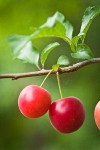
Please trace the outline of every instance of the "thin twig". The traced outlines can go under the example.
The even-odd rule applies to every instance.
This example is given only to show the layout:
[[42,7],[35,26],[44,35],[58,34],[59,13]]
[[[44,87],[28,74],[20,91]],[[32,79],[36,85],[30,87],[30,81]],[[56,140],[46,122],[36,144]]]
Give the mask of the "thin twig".
[[[59,74],[73,72],[78,70],[79,69],[91,64],[98,63],[100,63],[100,58],[92,58],[94,59],[87,60],[74,64],[71,66],[59,68],[58,70],[50,72],[52,73],[50,74],[57,74],[55,73],[59,72]],[[10,78],[14,80],[21,78],[30,77],[35,76],[39,76],[46,75],[52,70],[48,70],[42,69],[43,70],[32,72],[23,73],[9,74],[0,74],[0,79],[6,78]]]

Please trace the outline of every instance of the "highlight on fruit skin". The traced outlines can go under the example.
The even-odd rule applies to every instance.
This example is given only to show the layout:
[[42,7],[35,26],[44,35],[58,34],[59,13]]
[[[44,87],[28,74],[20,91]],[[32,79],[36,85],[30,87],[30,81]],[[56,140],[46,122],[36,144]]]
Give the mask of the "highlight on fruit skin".
[[85,110],[84,106],[80,100],[78,98],[74,97],[70,96],[72,97],[68,97],[57,100],[51,104],[49,111],[49,115],[50,121],[53,127],[59,132],[64,134],[69,133],[71,133],[79,129],[82,125],[85,119]]
[[51,96],[49,92],[45,89],[39,86],[35,85],[28,85],[30,86],[26,86],[21,92],[18,99],[18,106],[21,113],[25,116],[29,118],[38,118],[44,115],[48,110],[51,104]]
[[94,111],[94,118],[96,125],[100,131],[100,100],[96,105]]

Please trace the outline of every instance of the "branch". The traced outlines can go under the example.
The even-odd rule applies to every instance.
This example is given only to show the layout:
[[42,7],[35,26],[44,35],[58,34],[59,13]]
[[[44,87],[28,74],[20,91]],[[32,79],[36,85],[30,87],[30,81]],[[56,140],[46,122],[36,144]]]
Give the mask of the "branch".
[[[92,58],[94,59],[87,60],[74,64],[71,66],[59,68],[58,70],[50,72],[52,73],[50,74],[57,74],[55,73],[59,72],[59,74],[73,72],[78,70],[79,69],[91,64],[98,63],[100,63],[100,58]],[[43,70],[32,72],[23,73],[9,74],[0,74],[0,79],[5,78],[10,78],[14,80],[21,78],[30,77],[35,76],[39,76],[46,75],[52,70],[47,70],[41,69]]]

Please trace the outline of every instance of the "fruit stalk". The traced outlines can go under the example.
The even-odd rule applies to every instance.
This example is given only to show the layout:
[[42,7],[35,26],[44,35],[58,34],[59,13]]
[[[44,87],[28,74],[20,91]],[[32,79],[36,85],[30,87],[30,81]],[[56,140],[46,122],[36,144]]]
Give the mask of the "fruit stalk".
[[54,70],[50,70],[50,71],[46,76],[40,86],[41,87],[42,87],[46,80],[52,72]]
[[63,98],[61,87],[60,80],[59,72],[56,73],[58,84],[59,90],[61,98]]

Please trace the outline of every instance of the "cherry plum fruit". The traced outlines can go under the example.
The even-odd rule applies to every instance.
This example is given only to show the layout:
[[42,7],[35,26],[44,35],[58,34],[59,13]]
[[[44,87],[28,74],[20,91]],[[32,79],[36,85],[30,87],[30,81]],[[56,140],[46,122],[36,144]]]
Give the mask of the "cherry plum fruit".
[[85,111],[84,107],[82,103],[78,98],[74,97],[68,97],[64,98],[57,100],[51,104],[49,111],[49,113],[50,121],[53,127],[58,131],[62,133],[70,133],[75,131],[79,129],[82,125],[85,119]]
[[21,113],[25,116],[29,118],[37,118],[43,116],[48,110],[51,104],[51,96],[49,92],[43,88],[40,87],[36,85],[28,85],[30,86],[26,86],[21,92],[18,99],[18,106]]
[[100,101],[96,104],[94,112],[94,116],[95,122],[99,130],[100,130]]

